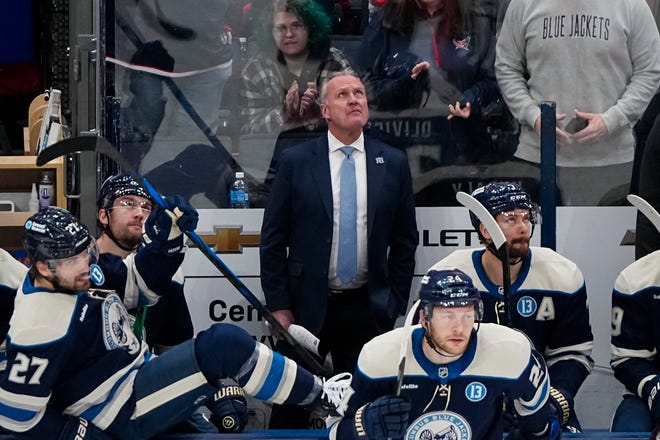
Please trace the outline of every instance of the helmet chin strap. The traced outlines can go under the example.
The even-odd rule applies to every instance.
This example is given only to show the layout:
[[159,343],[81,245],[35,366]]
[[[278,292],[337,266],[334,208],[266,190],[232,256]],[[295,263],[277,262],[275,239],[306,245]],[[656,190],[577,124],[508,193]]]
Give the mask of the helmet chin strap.
[[424,330],[424,336],[426,341],[432,350],[436,352],[439,355],[448,358],[455,358],[460,356],[463,354],[450,354],[443,351],[436,346],[431,337],[429,329],[430,325],[430,322],[426,321],[425,325],[423,326]]

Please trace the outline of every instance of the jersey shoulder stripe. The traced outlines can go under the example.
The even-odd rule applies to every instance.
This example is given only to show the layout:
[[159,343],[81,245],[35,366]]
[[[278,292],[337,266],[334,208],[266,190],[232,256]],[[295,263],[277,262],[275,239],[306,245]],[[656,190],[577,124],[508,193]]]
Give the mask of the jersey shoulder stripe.
[[634,295],[640,293],[649,288],[660,287],[660,273],[657,269],[660,264],[660,249],[637,260],[622,270],[615,281],[614,289],[616,293],[624,295]]
[[0,270],[0,285],[5,286],[13,290],[17,290],[22,283],[28,271],[27,267],[14,258],[6,251],[0,248],[0,266],[3,270]]
[[403,327],[395,329],[374,338],[363,346],[359,356],[357,368],[366,376],[375,379],[384,379],[396,377],[398,373],[398,367],[401,354],[401,345],[404,341],[404,338],[408,340],[408,345],[406,355],[406,375],[426,375],[425,370],[414,361],[414,356],[412,352],[412,334],[416,329],[420,329],[421,325],[415,325],[410,328],[408,332]]
[[494,377],[516,379],[523,373],[528,366],[531,352],[531,344],[528,338],[521,332],[501,325],[482,323],[477,334],[477,344],[474,359],[462,374],[486,377]]
[[529,272],[527,276],[519,288],[519,290],[544,290],[568,294],[572,294],[581,290],[585,284],[584,277],[581,271],[574,262],[550,249],[541,247],[531,247],[531,260]]
[[22,288],[18,291],[15,301],[15,309],[10,321],[10,328],[8,334],[9,339],[14,346],[31,346],[51,343],[60,339],[66,335],[72,321],[78,298],[76,294],[65,294],[42,290],[24,293]]

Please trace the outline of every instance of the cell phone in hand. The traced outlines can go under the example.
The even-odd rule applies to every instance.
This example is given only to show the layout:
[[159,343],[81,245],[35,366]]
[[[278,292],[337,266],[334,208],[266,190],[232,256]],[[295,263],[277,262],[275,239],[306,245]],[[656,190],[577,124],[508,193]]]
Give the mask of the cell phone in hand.
[[571,133],[575,133],[587,127],[588,123],[586,119],[576,117],[569,121],[569,122],[564,129],[566,132]]

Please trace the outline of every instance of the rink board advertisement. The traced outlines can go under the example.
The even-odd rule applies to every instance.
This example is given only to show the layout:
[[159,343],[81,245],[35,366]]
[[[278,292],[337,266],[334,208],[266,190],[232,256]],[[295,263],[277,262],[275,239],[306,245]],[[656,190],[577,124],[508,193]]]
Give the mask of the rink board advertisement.
[[[634,260],[634,248],[630,240],[630,231],[634,229],[635,209],[631,207],[562,207],[557,211],[557,251],[575,262],[582,270],[586,279],[592,325],[595,339],[594,358],[596,365],[605,366],[609,365],[610,293],[618,272]],[[215,323],[229,323],[242,327],[258,340],[272,347],[274,341],[264,324],[263,319],[257,311],[199,250],[192,248],[187,251],[183,267],[185,278],[185,291],[196,333]],[[215,210],[200,210],[200,219],[197,232],[216,252],[219,257],[240,279],[257,298],[264,300],[259,277],[259,235],[263,213],[261,209],[239,210]],[[416,208],[419,234],[419,245],[416,255],[416,266],[411,298],[415,295],[422,275],[430,266],[456,249],[481,246],[470,223],[467,209],[460,207],[442,208]],[[536,227],[532,243],[537,246],[540,241],[540,227]]]

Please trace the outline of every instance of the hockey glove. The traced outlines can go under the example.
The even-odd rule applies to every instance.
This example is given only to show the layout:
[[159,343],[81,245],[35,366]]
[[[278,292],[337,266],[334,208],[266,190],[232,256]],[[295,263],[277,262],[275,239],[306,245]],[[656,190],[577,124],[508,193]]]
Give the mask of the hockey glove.
[[550,387],[550,401],[553,405],[557,413],[557,416],[559,420],[561,425],[563,426],[569,421],[571,410],[573,403],[573,397],[568,393],[558,388]]
[[213,399],[206,405],[211,412],[211,421],[217,428],[220,433],[233,433],[242,432],[245,428],[248,422],[248,409],[244,391],[241,387],[237,386],[225,386],[221,388],[214,394]]
[[63,429],[58,438],[58,440],[111,440],[110,436],[106,434],[100,429],[87,420],[82,418],[70,417],[68,421],[65,424]]
[[144,238],[147,246],[159,253],[163,253],[168,255],[180,252],[183,247],[183,239],[182,232],[188,232],[196,228],[198,220],[198,214],[194,207],[179,195],[165,197],[165,203],[169,209],[162,208],[159,204],[155,204],[155,209],[146,221]]
[[653,379],[649,380],[643,387],[642,396],[647,403],[651,414],[652,420],[654,425],[660,424],[660,375],[656,375]]
[[372,402],[362,407],[356,412],[354,426],[358,437],[365,437],[370,440],[380,440],[388,438],[394,440],[403,438],[407,429],[411,405],[407,398],[395,396],[381,396]]

